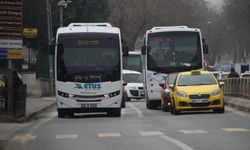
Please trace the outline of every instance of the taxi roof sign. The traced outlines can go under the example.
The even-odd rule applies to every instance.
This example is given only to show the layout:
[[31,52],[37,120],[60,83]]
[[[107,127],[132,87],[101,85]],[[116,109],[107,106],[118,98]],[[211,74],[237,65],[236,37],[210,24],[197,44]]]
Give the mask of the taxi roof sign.
[[191,70],[191,75],[200,75],[201,73],[201,71],[197,70],[193,70],[192,72]]

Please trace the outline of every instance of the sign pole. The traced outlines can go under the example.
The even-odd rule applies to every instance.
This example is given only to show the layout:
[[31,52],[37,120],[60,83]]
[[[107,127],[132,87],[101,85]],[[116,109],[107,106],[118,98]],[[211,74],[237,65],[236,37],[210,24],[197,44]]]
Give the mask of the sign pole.
[[14,103],[13,98],[12,86],[13,84],[12,69],[12,61],[10,58],[8,61],[8,111],[12,116],[13,114],[13,101]]

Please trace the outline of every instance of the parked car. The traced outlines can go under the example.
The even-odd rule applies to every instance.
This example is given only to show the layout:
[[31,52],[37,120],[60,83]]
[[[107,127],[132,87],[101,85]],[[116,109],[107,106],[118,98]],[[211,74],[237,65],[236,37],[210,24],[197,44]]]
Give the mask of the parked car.
[[194,110],[210,110],[210,109],[218,113],[224,113],[224,95],[220,87],[225,83],[222,82],[218,83],[218,82],[212,73],[207,71],[191,71],[189,72],[184,72],[180,73],[177,75],[175,83],[172,88],[173,88],[173,97],[171,97],[171,113],[175,115],[179,114],[181,112],[179,111]]
[[132,99],[140,99],[144,98],[144,91],[143,86],[142,75],[141,73],[137,71],[127,70],[123,70],[123,81],[127,83],[127,84],[124,88],[124,99],[125,97],[126,101],[130,101]]
[[250,71],[246,71],[246,72],[241,74],[241,78],[250,78]]
[[165,83],[158,84],[162,87],[161,96],[161,107],[162,111],[167,112],[169,111],[170,105],[170,100],[172,89],[171,90],[170,86],[173,86],[175,80],[177,75],[177,73],[170,73],[172,74],[168,74],[167,79],[166,77]]

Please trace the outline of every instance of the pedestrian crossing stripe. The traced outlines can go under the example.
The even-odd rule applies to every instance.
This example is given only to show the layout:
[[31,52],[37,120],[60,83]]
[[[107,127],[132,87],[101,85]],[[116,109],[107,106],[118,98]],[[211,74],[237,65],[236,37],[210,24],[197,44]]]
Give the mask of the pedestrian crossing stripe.
[[33,140],[36,138],[36,135],[28,134],[24,134],[26,135],[16,135],[13,139],[14,141],[25,142]]
[[204,133],[208,133],[205,131],[201,130],[197,129],[199,130],[180,130],[178,131],[186,134],[193,134]]
[[97,136],[101,138],[108,137],[121,137],[121,134],[119,133],[114,132],[112,133],[98,133]]
[[165,134],[159,131],[144,131],[139,133],[141,134],[139,135],[144,136],[158,136],[163,135]]
[[78,137],[78,135],[76,134],[60,134],[56,136],[56,139],[77,139]]
[[241,128],[221,128],[225,131],[232,132],[246,132],[250,131],[249,129]]

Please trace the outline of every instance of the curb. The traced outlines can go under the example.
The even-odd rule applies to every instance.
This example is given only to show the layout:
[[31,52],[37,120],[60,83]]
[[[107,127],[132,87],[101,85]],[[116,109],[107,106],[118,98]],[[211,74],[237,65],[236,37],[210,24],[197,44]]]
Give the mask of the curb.
[[232,107],[244,112],[250,113],[250,100],[245,99],[236,97],[229,96],[225,96],[225,105]]
[[16,123],[20,123],[28,121],[42,113],[51,109],[55,106],[56,106],[56,102],[57,101],[53,102],[43,107],[42,107],[35,111],[26,115],[26,116],[18,118],[14,118],[10,116],[1,116],[0,114],[0,122]]

